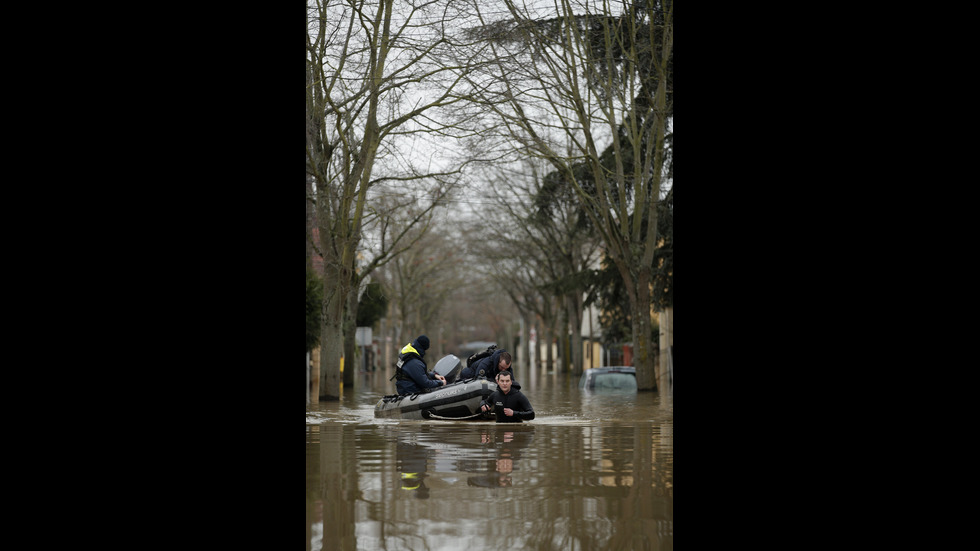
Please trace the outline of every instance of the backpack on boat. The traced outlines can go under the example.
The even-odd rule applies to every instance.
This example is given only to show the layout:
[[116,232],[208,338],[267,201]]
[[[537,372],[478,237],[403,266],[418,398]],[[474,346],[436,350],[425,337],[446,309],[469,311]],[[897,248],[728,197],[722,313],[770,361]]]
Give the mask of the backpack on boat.
[[498,345],[493,344],[484,351],[479,352],[473,354],[467,358],[467,362],[466,366],[471,367],[478,361],[483,358],[491,356],[496,349]]

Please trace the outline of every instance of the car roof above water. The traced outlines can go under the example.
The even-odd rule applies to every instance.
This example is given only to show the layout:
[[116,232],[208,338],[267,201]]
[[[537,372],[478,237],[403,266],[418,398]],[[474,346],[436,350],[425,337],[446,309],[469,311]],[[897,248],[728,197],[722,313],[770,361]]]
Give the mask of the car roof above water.
[[[579,388],[590,390],[636,390],[635,373],[635,367],[631,366],[603,366],[605,367],[592,368],[585,370],[580,379]],[[597,387],[597,380],[600,381]]]
[[587,369],[586,372],[626,372],[635,373],[635,366],[603,366],[602,367],[598,367]]

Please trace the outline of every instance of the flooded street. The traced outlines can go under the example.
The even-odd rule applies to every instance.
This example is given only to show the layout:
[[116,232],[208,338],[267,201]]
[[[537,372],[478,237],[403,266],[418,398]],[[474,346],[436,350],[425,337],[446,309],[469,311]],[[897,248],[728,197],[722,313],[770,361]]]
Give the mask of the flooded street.
[[394,385],[384,371],[358,374],[355,388],[344,390],[343,400],[308,405],[306,422],[307,550],[429,550],[536,549],[585,550],[600,549],[673,550],[673,401],[653,392],[597,394],[579,390],[577,377],[515,373],[536,412],[535,420],[521,424],[498,424],[492,421],[438,421],[374,419],[374,405],[383,395],[393,393]]

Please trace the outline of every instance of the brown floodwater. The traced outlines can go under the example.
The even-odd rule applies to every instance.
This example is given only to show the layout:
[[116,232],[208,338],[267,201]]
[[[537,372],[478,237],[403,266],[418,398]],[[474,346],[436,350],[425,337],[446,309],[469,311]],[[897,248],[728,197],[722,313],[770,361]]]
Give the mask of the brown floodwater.
[[388,372],[358,373],[354,387],[345,389],[341,400],[308,405],[306,422],[307,550],[480,550],[484,549],[627,550],[673,550],[673,397],[651,392],[597,394],[579,390],[577,377],[551,373],[515,375],[536,412],[536,419],[522,424],[497,424],[492,421],[441,421],[374,419],[373,406],[383,395],[395,392]]

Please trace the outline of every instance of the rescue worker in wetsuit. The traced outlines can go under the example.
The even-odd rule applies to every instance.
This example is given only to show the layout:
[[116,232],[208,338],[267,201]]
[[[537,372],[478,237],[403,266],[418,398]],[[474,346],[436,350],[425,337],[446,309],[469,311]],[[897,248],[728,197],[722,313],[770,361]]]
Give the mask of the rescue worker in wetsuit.
[[480,407],[481,411],[488,413],[492,412],[496,417],[496,422],[500,423],[507,422],[520,422],[534,419],[535,413],[526,396],[519,390],[512,387],[513,382],[510,371],[505,370],[498,373],[496,378],[497,390],[493,392],[482,401]]
[[[468,366],[461,371],[460,376],[461,379],[467,379],[479,376],[481,368],[484,372],[484,376],[489,380],[495,380],[496,375],[501,372],[509,370],[512,374],[512,355],[503,349],[497,349],[489,356],[476,361],[472,366]],[[514,388],[518,390],[522,387],[512,375],[512,383]]]
[[426,364],[422,359],[429,346],[428,336],[422,335],[401,349],[399,356],[399,366],[396,370],[396,390],[399,395],[405,395],[417,393],[427,389],[439,387],[446,384],[446,379],[441,375],[428,372]]

